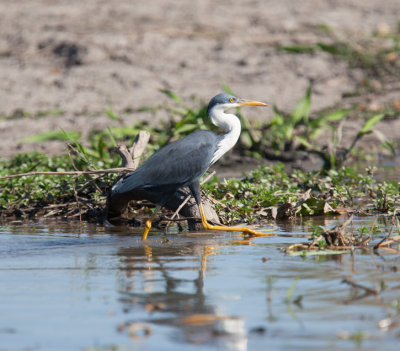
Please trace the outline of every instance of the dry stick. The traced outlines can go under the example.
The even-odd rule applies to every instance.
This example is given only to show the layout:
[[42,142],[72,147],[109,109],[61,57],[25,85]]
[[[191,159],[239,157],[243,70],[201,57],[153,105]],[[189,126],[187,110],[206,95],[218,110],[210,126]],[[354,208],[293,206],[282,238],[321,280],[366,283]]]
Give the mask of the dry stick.
[[150,133],[146,131],[139,131],[138,135],[136,136],[132,145],[129,151],[133,161],[133,166],[132,168],[136,169],[139,165],[140,158],[144,152],[146,148],[150,138]]
[[81,224],[82,221],[82,215],[81,208],[81,204],[79,200],[77,191],[75,185],[73,185],[73,187],[75,198],[76,200],[79,213],[79,220]]
[[321,240],[324,238],[322,237],[324,236],[320,235],[318,237],[314,239],[312,243],[309,245],[308,249],[313,249],[316,244]]
[[116,148],[116,151],[121,158],[122,160],[122,167],[129,168],[134,170],[134,164],[127,146],[124,144],[120,145],[119,144]]
[[138,167],[141,155],[143,154],[148,143],[150,136],[149,132],[144,131],[140,131],[134,140],[132,146],[128,149],[126,145],[118,145],[116,149],[117,153],[118,153],[122,160],[122,166],[134,170]]
[[205,198],[206,198],[211,202],[214,204],[217,204],[224,208],[225,208],[229,207],[223,203],[222,202],[217,200],[210,196],[206,195],[205,194]]
[[38,171],[16,174],[14,174],[6,176],[1,176],[0,179],[5,179],[21,177],[27,176],[46,175],[57,175],[55,176],[64,175],[77,175],[77,176],[89,174],[99,174],[118,173],[126,171],[132,171],[135,169],[127,168],[112,168],[108,169],[104,169],[89,171],[65,171],[61,172],[53,171]]
[[[372,248],[375,250],[376,250],[384,246],[388,246],[394,242],[396,241],[394,240],[387,240],[392,236],[394,229],[394,223],[391,228],[391,230],[387,236],[385,237],[378,243]],[[392,219],[394,219],[396,215],[396,210],[397,210],[396,208],[393,214]]]
[[68,155],[73,167],[76,171],[80,171],[79,170],[74,161],[72,157],[71,152],[70,152],[72,148],[71,144],[68,144],[68,150],[67,148]]
[[42,216],[42,218],[46,218],[57,214],[61,212],[61,210],[59,209],[57,210],[53,210],[49,212]]

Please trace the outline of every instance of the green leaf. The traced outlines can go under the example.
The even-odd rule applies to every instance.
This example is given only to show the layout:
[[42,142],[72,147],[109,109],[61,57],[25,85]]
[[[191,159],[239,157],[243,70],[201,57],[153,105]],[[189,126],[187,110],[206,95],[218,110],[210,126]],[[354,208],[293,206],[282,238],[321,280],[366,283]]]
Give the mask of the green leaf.
[[331,113],[317,117],[312,123],[312,124],[316,124],[317,121],[318,123],[330,121],[329,122],[339,121],[341,120],[348,115],[351,110],[352,109],[340,109]]
[[344,254],[348,252],[349,251],[341,250],[312,250],[308,251],[305,250],[301,251],[289,251],[289,255],[292,256],[322,256],[333,255]]
[[107,109],[105,112],[106,114],[110,119],[118,121],[122,119],[111,109]]
[[[74,143],[76,147],[80,150],[84,157],[87,159],[87,154],[86,150],[83,146],[78,140],[75,135],[62,129],[61,131],[64,133],[66,139],[64,140],[69,141],[70,141]],[[80,138],[80,135],[79,136]]]
[[101,135],[98,141],[97,148],[97,150],[96,150],[98,153],[100,158],[103,159],[104,159],[106,154],[105,152],[106,144],[105,144],[103,135]]
[[388,150],[391,154],[392,157],[395,157],[396,155],[396,150],[393,142],[388,141],[384,141],[382,144],[382,148],[383,147]]
[[246,147],[250,148],[254,143],[254,141],[251,136],[249,132],[247,131],[242,131],[241,135],[240,137],[242,141],[243,141],[246,146]]
[[181,105],[183,105],[183,102],[179,96],[173,92],[169,90],[163,89],[162,88],[161,92],[176,102]]
[[370,133],[372,129],[380,120],[384,118],[385,115],[383,114],[379,114],[372,117],[368,120],[366,122],[358,133],[358,137]]
[[307,148],[307,149],[312,150],[313,148],[313,146],[308,142],[306,138],[300,136],[296,136],[295,139],[301,143],[299,144],[301,144]]
[[382,143],[382,147],[388,150],[392,156],[394,156],[396,155],[396,151],[394,142],[390,140],[388,140],[384,134],[381,131],[377,130],[373,130],[372,132],[376,135],[381,142]]
[[110,128],[110,127],[107,128],[107,132],[108,134],[110,139],[113,146],[114,147],[118,146],[117,145],[116,141],[114,137]]
[[121,139],[127,137],[135,137],[141,129],[140,129],[133,127],[114,127],[110,128],[110,126],[108,129],[110,134],[111,134],[117,139]]
[[303,119],[306,123],[308,121],[309,111],[311,103],[311,92],[312,90],[311,85],[307,90],[305,96],[299,100],[294,110],[293,110],[291,115],[294,123],[296,123]]
[[227,83],[223,83],[222,86],[224,91],[229,94],[232,95],[234,95],[235,96],[234,92],[232,90],[228,85]]
[[198,128],[197,124],[189,123],[185,124],[182,125],[178,127],[180,128],[175,128],[175,131],[180,134],[185,133],[191,132],[197,129]]
[[143,106],[141,107],[140,107],[135,111],[140,112],[150,112],[154,113],[159,109],[156,107],[149,107]]
[[320,24],[321,25],[317,25],[316,28],[320,31],[324,33],[331,33],[332,31],[332,30],[328,25]]
[[285,118],[283,114],[283,113],[280,112],[276,106],[273,107],[275,114],[274,116],[269,123],[271,126],[276,125],[282,125],[284,122]]
[[336,45],[327,44],[323,43],[319,42],[321,43],[317,43],[316,46],[321,50],[329,53],[334,55],[338,55],[343,53],[343,50]]
[[300,278],[295,278],[288,290],[286,294],[285,300],[286,302],[290,302],[291,299],[295,290],[297,283],[299,279]]
[[296,54],[308,53],[312,53],[315,49],[313,46],[301,45],[292,45],[290,46],[280,46],[279,45],[278,50],[283,51],[285,51],[289,53]]
[[331,152],[330,155],[330,168],[334,169],[336,165],[336,156],[334,152]]
[[66,141],[70,140],[70,136],[72,136],[76,139],[80,138],[81,134],[81,132],[77,131],[70,131],[68,137],[63,130],[57,130],[55,131],[50,131],[37,134],[19,140],[19,142],[40,142],[53,140],[62,141]]

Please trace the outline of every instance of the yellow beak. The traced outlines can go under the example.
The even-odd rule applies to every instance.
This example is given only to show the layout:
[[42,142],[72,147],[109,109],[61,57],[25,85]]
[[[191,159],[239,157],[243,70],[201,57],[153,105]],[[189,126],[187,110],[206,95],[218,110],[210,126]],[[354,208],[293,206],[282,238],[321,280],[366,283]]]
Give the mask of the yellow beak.
[[240,99],[238,102],[240,106],[268,106],[268,104],[261,102],[257,101],[249,100]]

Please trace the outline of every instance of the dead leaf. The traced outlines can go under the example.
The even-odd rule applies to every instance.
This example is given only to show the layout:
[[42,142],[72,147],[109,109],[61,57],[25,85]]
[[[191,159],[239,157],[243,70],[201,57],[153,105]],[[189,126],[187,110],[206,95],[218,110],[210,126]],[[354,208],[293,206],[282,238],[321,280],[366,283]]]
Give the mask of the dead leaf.
[[181,319],[181,323],[185,324],[196,325],[204,325],[211,324],[217,321],[224,320],[232,318],[231,317],[223,315],[207,314],[195,314],[188,316]]

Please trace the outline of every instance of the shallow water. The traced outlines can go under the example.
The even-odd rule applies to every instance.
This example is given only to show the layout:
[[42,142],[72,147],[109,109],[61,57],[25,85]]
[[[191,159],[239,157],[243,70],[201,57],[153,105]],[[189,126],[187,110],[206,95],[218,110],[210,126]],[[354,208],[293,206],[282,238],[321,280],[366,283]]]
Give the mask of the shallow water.
[[[308,257],[290,256],[282,250],[291,244],[305,242],[314,225],[334,226],[336,220],[315,219],[296,223],[283,223],[275,228],[276,236],[244,240],[236,234],[229,233],[209,234],[170,234],[165,241],[160,233],[152,231],[147,244],[141,243],[139,232],[108,227],[80,226],[72,223],[59,223],[52,225],[9,225],[0,227],[0,350],[252,350],[377,350],[398,350],[400,338],[400,324],[391,323],[399,317],[400,286],[399,271],[400,255],[394,251],[380,250],[379,256],[367,250],[337,255]],[[379,296],[355,288],[341,281],[346,278],[373,289],[384,286]],[[357,218],[353,226],[371,225],[372,218]],[[387,235],[388,227],[379,236]]]

